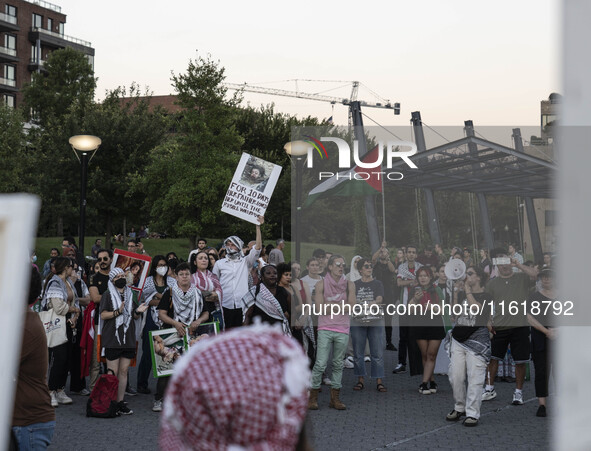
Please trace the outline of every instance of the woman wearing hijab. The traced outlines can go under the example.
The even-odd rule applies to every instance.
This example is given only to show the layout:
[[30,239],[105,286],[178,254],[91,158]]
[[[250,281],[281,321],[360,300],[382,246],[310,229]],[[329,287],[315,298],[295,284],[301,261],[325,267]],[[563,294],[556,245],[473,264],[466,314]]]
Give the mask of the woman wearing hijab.
[[127,384],[128,370],[131,361],[135,356],[136,341],[135,326],[135,320],[139,319],[142,313],[148,309],[148,304],[142,303],[139,307],[134,308],[132,291],[126,284],[125,274],[122,269],[115,267],[109,273],[108,289],[101,297],[99,309],[102,322],[101,331],[101,343],[104,348],[107,361],[107,367],[117,376],[119,383],[117,400],[119,404],[119,414],[128,415],[134,413],[123,400]]
[[363,258],[359,255],[355,255],[351,260],[350,271],[346,276],[347,280],[354,282],[361,279],[362,276],[357,268],[357,264],[360,259],[362,259]]
[[221,306],[222,300],[222,290],[218,277],[211,272],[213,266],[210,261],[208,253],[203,249],[194,254],[191,264],[192,282],[201,292],[206,304],[212,304],[207,310],[211,312],[211,321],[218,321],[220,325],[220,330],[223,330],[223,315]]
[[291,296],[284,288],[277,285],[277,270],[275,266],[271,265],[267,265],[261,269],[261,280],[256,286],[251,288],[247,294],[242,298],[244,317],[244,325],[250,325],[255,317],[259,317],[262,321],[270,324],[281,323],[285,335],[291,336],[291,330],[289,321],[291,309]]
[[67,281],[70,276],[74,266],[73,261],[66,257],[57,257],[54,264],[55,273],[46,284],[42,302],[42,309],[53,309],[57,315],[65,315],[67,323],[66,332],[67,342],[49,349],[49,359],[50,363],[48,385],[51,397],[51,406],[56,407],[60,404],[72,404],[72,399],[65,394],[64,390],[70,365],[73,332],[72,321],[75,326],[80,310],[75,304],[75,292]]

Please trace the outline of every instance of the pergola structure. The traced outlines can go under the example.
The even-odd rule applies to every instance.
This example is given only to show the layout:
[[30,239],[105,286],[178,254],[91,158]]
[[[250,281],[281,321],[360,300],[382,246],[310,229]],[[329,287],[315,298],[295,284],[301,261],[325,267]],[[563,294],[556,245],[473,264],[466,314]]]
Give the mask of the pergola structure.
[[[419,168],[405,171],[403,180],[396,180],[396,185],[422,189],[425,193],[429,232],[433,242],[441,242],[439,223],[433,195],[433,190],[446,191],[468,192],[477,194],[482,227],[486,246],[491,250],[494,246],[494,238],[488,209],[486,195],[520,196],[524,198],[534,255],[537,262],[542,259],[542,248],[533,200],[537,198],[553,198],[553,181],[558,169],[555,163],[525,153],[519,127],[513,130],[514,149],[475,136],[472,121],[465,121],[465,137],[430,149],[426,148],[420,112],[412,112],[412,122],[418,151],[411,159]],[[392,171],[405,164],[401,161],[393,164]]]

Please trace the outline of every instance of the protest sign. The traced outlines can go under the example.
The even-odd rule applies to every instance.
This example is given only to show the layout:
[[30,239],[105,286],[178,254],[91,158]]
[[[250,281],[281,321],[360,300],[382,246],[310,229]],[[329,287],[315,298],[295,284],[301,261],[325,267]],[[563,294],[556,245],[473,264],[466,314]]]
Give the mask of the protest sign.
[[259,224],[257,217],[264,215],[282,169],[280,166],[274,164],[248,154],[243,152],[241,159],[235,172],[232,181],[222,204],[222,211],[245,220],[254,224]]

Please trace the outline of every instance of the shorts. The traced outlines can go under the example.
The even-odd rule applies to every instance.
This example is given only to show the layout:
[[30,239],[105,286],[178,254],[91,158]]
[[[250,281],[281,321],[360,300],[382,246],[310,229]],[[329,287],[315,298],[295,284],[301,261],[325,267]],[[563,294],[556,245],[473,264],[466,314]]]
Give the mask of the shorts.
[[513,328],[496,331],[496,332],[491,341],[491,358],[498,360],[503,360],[507,351],[508,345],[510,344],[511,350],[511,354],[515,363],[524,363],[529,361],[530,357],[529,327],[516,327],[518,328]]
[[107,360],[112,361],[116,360],[122,357],[132,360],[131,359],[135,358],[136,352],[134,348],[105,348],[105,356]]

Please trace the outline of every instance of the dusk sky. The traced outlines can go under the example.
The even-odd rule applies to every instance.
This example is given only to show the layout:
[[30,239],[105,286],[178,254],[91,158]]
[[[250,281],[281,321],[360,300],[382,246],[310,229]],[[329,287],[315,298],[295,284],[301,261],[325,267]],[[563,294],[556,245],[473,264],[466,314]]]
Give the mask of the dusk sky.
[[[539,103],[552,92],[560,92],[560,34],[561,12],[558,0],[476,2],[465,0],[426,0],[414,2],[314,2],[306,0],[290,3],[271,1],[209,3],[189,1],[162,2],[138,0],[90,2],[75,0],[55,0],[67,17],[65,34],[90,41],[96,50],[95,69],[98,79],[97,98],[103,98],[105,90],[136,82],[151,89],[155,95],[173,94],[169,74],[185,71],[190,57],[209,54],[226,68],[227,81],[295,91],[293,79],[340,80],[336,83],[298,82],[300,91],[342,97],[350,96],[352,80],[361,81],[358,99],[373,102],[383,101],[371,92],[402,105],[402,115],[394,116],[392,111],[366,108],[363,113],[382,125],[408,126],[411,112],[419,110],[427,125],[463,125],[463,120],[472,119],[475,125],[539,125]],[[244,100],[254,106],[274,102],[278,111],[303,116],[334,117],[335,123],[347,123],[347,107],[321,102],[247,93]]]

